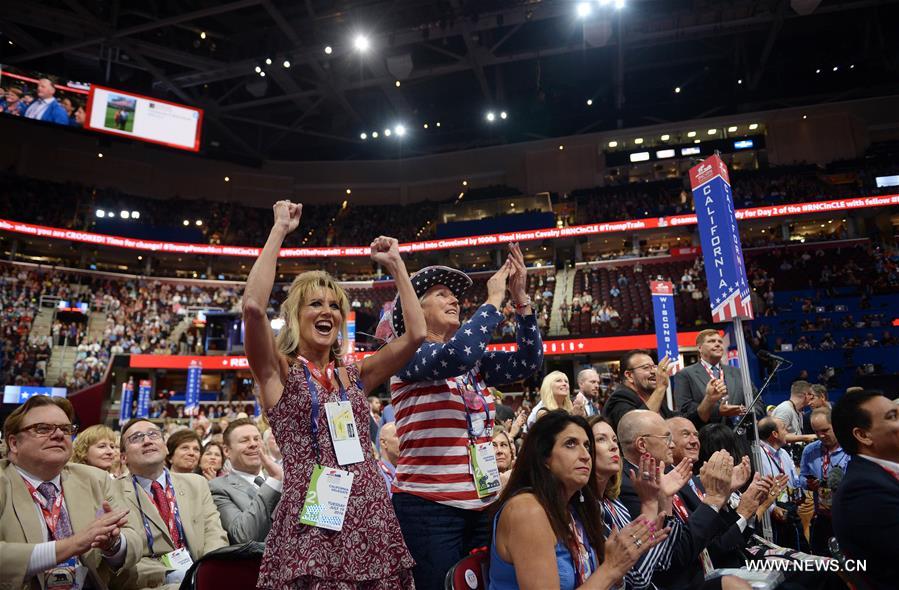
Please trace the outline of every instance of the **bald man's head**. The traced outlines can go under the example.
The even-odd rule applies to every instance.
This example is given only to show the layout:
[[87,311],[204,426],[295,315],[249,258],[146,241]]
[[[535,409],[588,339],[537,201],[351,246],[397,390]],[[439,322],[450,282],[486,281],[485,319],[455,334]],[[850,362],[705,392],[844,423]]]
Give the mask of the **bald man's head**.
[[648,453],[659,461],[663,461],[668,464],[673,463],[673,447],[671,433],[669,427],[659,414],[648,410],[634,410],[625,414],[618,423],[618,430],[617,434],[626,459],[634,464],[638,464],[640,456],[644,453]]
[[399,455],[399,444],[395,422],[387,422],[380,428],[379,435],[380,447],[382,456],[393,465],[396,466]]
[[685,456],[695,462],[699,458],[700,446],[698,432],[695,426],[689,419],[682,417],[673,417],[666,421],[672,434],[674,446],[673,453],[674,463],[679,463]]

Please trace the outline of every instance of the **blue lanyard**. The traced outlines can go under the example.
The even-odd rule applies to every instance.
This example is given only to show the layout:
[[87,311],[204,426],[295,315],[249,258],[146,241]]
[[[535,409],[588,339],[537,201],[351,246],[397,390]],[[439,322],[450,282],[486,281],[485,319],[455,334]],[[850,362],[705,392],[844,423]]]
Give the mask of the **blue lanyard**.
[[465,374],[468,379],[468,383],[463,379],[463,386],[466,387],[470,384],[480,402],[480,408],[469,408],[466,402],[464,392],[462,392],[462,399],[465,410],[468,431],[470,442],[474,445],[478,436],[474,433],[473,422],[471,416],[473,411],[477,412],[482,411],[485,413],[485,420],[486,428],[480,432],[480,436],[489,436],[492,432],[494,425],[494,420],[490,420],[489,405],[484,397],[481,393],[476,373],[472,379],[472,371]]
[[[318,436],[318,420],[320,412],[320,407],[318,390],[314,383],[309,371],[305,364],[303,364],[303,369],[310,393],[311,399],[311,431],[313,448],[316,464],[321,466],[321,454]],[[340,397],[341,401],[348,402],[348,395],[339,377],[337,377]],[[335,369],[335,377],[339,373]]]
[[[142,507],[140,496],[140,491],[137,482],[137,477],[132,474],[132,482],[139,509],[143,522],[145,534],[147,538],[148,548],[151,556],[156,557],[154,549],[153,537],[149,521]],[[176,498],[174,504],[174,517],[176,526],[181,540],[185,548],[189,549],[187,539],[184,531]],[[174,497],[174,489],[171,482],[170,475],[168,470],[164,470],[166,477],[166,492],[171,487]],[[169,523],[165,523],[167,529]]]

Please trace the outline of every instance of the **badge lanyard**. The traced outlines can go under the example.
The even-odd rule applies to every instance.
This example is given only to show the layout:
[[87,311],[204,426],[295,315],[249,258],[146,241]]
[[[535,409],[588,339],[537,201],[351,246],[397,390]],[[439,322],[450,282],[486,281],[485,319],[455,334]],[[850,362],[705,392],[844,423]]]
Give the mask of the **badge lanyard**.
[[297,355],[303,365],[305,370],[307,380],[309,380],[310,371],[316,381],[321,385],[323,389],[329,393],[333,391],[333,384],[331,379],[335,371],[335,362],[331,361],[327,366],[323,373],[316,365],[301,355]]
[[37,504],[40,510],[52,539],[56,539],[56,530],[62,514],[63,494],[61,490],[52,505],[48,505],[46,498],[33,487],[29,481],[22,478],[32,497]]
[[[320,410],[319,394],[314,382],[311,378],[309,369],[307,363],[303,362],[303,367],[311,398],[311,430],[314,455],[316,464],[321,466],[321,452],[318,437],[319,428],[318,421]],[[341,401],[345,402],[349,401],[347,393],[341,381],[338,378],[339,392]]]
[[[710,379],[714,379],[715,378],[711,369],[705,363],[701,363],[703,367],[707,373]],[[720,374],[719,379],[725,382],[724,372],[722,368],[718,366]]]
[[[187,540],[180,517],[180,512],[174,494],[174,489],[172,485],[169,472],[165,469],[166,481],[166,485],[165,494],[173,520],[181,541],[184,547],[188,548]],[[132,482],[137,500],[139,511],[141,515],[148,544],[148,548],[151,555],[156,556],[154,549],[153,536],[150,526],[150,522],[145,513],[142,507],[141,496],[136,476],[132,476]],[[171,536],[171,523],[167,521],[166,525]]]
[[781,474],[787,475],[785,469],[779,457],[777,457],[769,451],[767,447],[763,445],[760,446],[764,451],[768,457],[770,463],[776,465]]
[[583,532],[577,520],[571,515],[570,525],[573,529],[574,535],[574,541],[569,547],[575,566],[577,580],[576,585],[580,586],[587,580],[595,569],[594,556],[593,552],[589,549],[586,540],[586,536]]
[[[470,386],[475,391],[475,396],[480,402],[480,408],[470,408],[466,399],[465,392],[461,392],[462,394],[463,405],[465,409],[468,432],[471,444],[476,444],[478,436],[491,436],[494,427],[495,419],[490,418],[489,404],[481,393],[476,373],[472,379],[472,372],[466,373],[467,379],[462,379],[462,384],[466,389]],[[472,412],[479,412],[481,411],[485,412],[485,427],[479,435],[474,434],[472,416]]]

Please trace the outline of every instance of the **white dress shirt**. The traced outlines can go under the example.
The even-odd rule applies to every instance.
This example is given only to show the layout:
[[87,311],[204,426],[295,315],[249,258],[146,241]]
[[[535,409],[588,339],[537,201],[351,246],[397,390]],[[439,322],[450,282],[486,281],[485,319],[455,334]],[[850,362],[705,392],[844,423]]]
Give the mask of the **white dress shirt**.
[[[255,474],[244,472],[233,468],[232,473],[239,476],[246,481],[251,484],[257,489],[262,486],[257,485],[255,481],[257,477],[263,476],[262,470]],[[269,476],[265,480],[262,485],[267,485],[279,492],[282,492],[283,488],[283,481],[277,479]]]

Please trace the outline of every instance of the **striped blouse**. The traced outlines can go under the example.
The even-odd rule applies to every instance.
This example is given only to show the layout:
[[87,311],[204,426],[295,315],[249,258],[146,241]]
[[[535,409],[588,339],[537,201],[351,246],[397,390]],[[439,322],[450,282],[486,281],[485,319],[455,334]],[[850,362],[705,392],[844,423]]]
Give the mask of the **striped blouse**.
[[[680,520],[669,518],[666,524],[671,526],[671,531],[667,539],[644,554],[627,573],[624,578],[624,585],[617,587],[629,590],[655,589],[656,587],[652,582],[653,573],[666,570],[670,567],[672,549],[679,539],[682,533],[682,526]],[[605,499],[601,502],[607,535],[611,534],[611,530],[619,530],[629,525],[632,519],[627,508],[617,499]]]
[[542,366],[543,346],[534,313],[526,317],[517,315],[517,348],[515,352],[487,351],[486,347],[495,328],[504,317],[492,304],[483,304],[447,343],[424,342],[408,365],[391,379],[391,391],[400,448],[393,491],[412,494],[434,502],[464,509],[480,509],[495,501],[497,494],[479,499],[469,465],[469,425],[462,393],[471,385],[484,402],[483,409],[468,410],[476,443],[489,442],[496,407],[486,388],[517,381],[532,374]]

